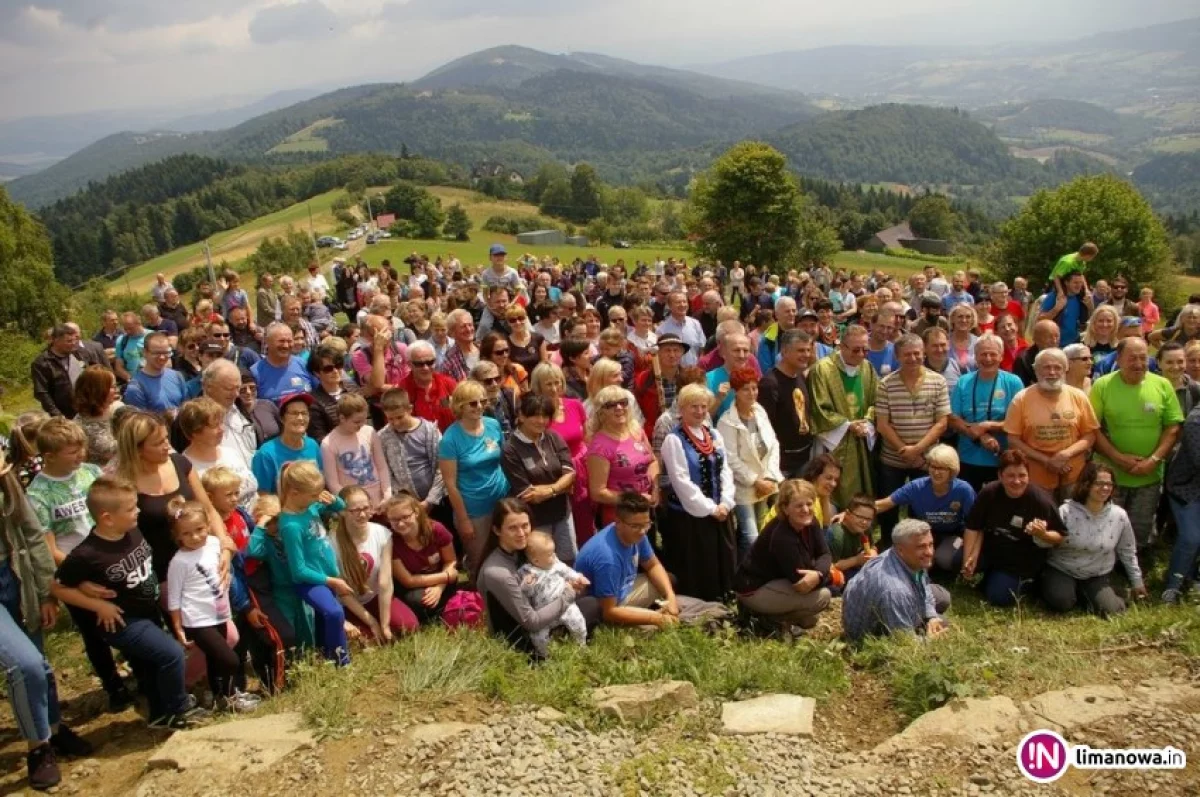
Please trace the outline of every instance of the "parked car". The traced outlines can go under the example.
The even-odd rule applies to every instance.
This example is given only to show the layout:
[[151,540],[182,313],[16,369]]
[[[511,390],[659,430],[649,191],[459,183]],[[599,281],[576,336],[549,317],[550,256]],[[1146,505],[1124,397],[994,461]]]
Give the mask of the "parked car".
[[366,244],[369,245],[375,244],[377,242],[378,238],[376,233],[371,233],[366,236]]
[[326,248],[333,247],[340,241],[336,237],[330,236],[322,236],[317,239],[316,243],[319,248]]
[[382,229],[376,232],[377,238],[384,239],[392,237],[391,233],[387,230]]
[[619,249],[627,249],[631,248],[631,242],[624,240],[617,240],[613,242],[613,247]]

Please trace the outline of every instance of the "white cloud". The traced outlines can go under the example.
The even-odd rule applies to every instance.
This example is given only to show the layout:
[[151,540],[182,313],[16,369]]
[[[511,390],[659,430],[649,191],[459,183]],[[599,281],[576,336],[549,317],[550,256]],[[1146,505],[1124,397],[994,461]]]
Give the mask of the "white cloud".
[[259,11],[250,22],[249,31],[252,41],[258,44],[275,44],[287,41],[311,41],[325,39],[337,34],[341,24],[338,16],[319,0],[302,0],[302,2],[267,7]]

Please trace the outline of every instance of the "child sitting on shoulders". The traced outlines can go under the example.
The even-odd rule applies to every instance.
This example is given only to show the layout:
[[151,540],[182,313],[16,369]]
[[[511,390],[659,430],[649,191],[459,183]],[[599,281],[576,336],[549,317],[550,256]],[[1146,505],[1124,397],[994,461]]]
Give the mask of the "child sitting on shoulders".
[[1053,296],[1066,296],[1064,281],[1071,273],[1078,273],[1084,277],[1084,292],[1089,290],[1086,278],[1086,273],[1089,263],[1100,253],[1097,245],[1091,242],[1087,242],[1076,252],[1062,256],[1052,268],[1049,278],[1053,285]]
[[[226,531],[238,550],[231,562],[233,576],[230,586],[230,597],[239,639],[236,649],[240,664],[235,688],[246,691],[245,659],[248,654],[264,687],[271,695],[285,687],[286,656],[295,646],[295,632],[273,599],[269,571],[260,561],[246,556],[254,520],[238,503],[241,491],[241,479],[235,471],[225,466],[209,468],[201,477],[201,482],[215,510],[224,520]],[[273,517],[279,514],[278,501],[273,495],[258,498],[259,505],[268,500],[274,502]]]
[[[209,716],[186,691],[184,676],[185,651],[162,627],[158,582],[152,570],[152,551],[136,527],[139,512],[136,486],[120,477],[104,476],[95,481],[88,492],[87,507],[96,524],[92,532],[69,553],[58,568],[52,594],[61,601],[85,611],[82,621],[98,627],[105,643],[117,649],[128,660],[149,703],[150,724],[184,730]],[[87,581],[106,589],[114,596],[109,600],[90,597],[78,588]]]
[[[529,537],[526,550],[527,563],[518,568],[517,575],[522,591],[535,609],[542,608],[555,600],[566,590],[574,589],[571,584],[581,579],[587,581],[581,574],[564,564],[556,557],[554,539],[544,532],[532,532]],[[531,634],[531,640],[538,654],[543,657],[547,656],[550,631],[557,626],[565,626],[578,644],[585,645],[587,637],[586,623],[578,606],[572,601],[555,622]]]
[[235,650],[239,636],[231,622],[232,614],[228,590],[221,586],[221,543],[217,537],[210,535],[207,511],[201,503],[177,496],[168,503],[172,537],[179,547],[168,567],[167,584],[167,606],[175,638],[186,648],[195,645],[204,654],[210,688],[217,708],[239,713],[254,711],[260,703],[258,698],[238,690],[234,684],[242,664]]

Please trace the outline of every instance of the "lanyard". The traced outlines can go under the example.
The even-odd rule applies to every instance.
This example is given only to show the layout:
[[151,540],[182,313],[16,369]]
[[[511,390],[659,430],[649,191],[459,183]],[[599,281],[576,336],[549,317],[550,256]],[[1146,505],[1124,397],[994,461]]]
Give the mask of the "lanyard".
[[983,419],[978,419],[977,404],[977,389],[979,381],[978,374],[976,374],[976,378],[972,385],[972,412],[973,418],[971,422],[976,423],[983,421],[992,421],[991,414],[998,381],[998,374],[993,381],[991,390],[988,399],[986,414]]

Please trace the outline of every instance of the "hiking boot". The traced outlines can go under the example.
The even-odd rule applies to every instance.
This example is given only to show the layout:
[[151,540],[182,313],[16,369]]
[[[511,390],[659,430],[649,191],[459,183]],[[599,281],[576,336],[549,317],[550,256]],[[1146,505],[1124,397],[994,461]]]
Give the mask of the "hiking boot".
[[111,713],[119,713],[136,704],[136,697],[127,689],[122,685],[108,692],[108,711]]
[[43,791],[56,786],[61,782],[61,773],[57,764],[55,753],[52,745],[48,743],[28,752],[27,757],[28,778],[30,787],[36,790]]
[[69,758],[90,756],[93,752],[94,746],[65,725],[60,724],[58,732],[51,736],[50,742],[56,754]]
[[180,714],[163,716],[151,722],[150,727],[163,728],[174,730],[187,730],[201,725],[212,717],[211,712],[206,709],[198,707],[193,707]]

